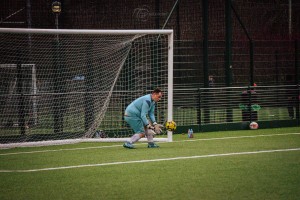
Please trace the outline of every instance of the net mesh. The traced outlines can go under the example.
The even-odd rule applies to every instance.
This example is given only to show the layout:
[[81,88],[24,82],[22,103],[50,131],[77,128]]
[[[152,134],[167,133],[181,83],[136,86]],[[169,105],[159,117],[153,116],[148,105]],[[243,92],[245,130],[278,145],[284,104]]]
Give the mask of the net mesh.
[[[0,57],[0,74],[2,78],[0,82],[1,108],[0,127],[0,143],[28,142],[46,140],[57,140],[79,138],[91,138],[95,137],[106,138],[129,137],[132,133],[123,119],[124,111],[127,105],[136,98],[151,92],[156,87],[160,87],[163,91],[167,91],[168,75],[168,36],[153,34],[102,35],[92,34],[56,34],[29,33],[1,33]],[[167,93],[158,105],[156,112],[158,122],[164,123],[167,113]]]

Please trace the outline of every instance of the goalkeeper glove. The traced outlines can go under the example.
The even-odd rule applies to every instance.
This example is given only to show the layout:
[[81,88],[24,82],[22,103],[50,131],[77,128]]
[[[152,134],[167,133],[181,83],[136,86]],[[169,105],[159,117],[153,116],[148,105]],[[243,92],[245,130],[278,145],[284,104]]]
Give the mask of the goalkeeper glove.
[[150,124],[149,123],[146,127],[149,129],[155,130],[154,129],[154,127]]
[[156,134],[161,134],[162,130],[161,128],[163,128],[163,125],[159,124],[155,122],[153,123],[154,127],[154,130]]

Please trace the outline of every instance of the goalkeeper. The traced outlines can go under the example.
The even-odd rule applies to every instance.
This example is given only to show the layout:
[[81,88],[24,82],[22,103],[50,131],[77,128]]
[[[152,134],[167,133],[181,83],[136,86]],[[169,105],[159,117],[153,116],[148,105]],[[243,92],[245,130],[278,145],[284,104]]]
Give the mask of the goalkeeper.
[[[130,126],[134,130],[134,135],[129,139],[131,140],[127,142],[122,145],[126,148],[132,149],[135,148],[133,144],[141,138],[146,136],[148,143],[148,148],[158,148],[159,146],[153,142],[153,138],[155,134],[160,134],[162,130],[161,129],[163,126],[157,123],[154,115],[155,105],[162,97],[162,92],[158,87],[150,93],[144,96],[140,97],[135,100],[126,108],[125,113],[124,119]],[[147,114],[150,120],[149,122],[147,118]]]

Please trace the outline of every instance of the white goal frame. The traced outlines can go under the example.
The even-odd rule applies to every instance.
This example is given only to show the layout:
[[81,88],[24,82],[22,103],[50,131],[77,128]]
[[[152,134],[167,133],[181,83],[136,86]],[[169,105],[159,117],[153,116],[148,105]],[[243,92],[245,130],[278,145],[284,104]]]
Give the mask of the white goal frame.
[[[0,33],[11,33],[28,34],[29,36],[32,34],[85,34],[90,35],[94,34],[101,35],[107,34],[118,35],[139,34],[140,35],[153,34],[157,34],[159,39],[160,34],[168,35],[168,76],[167,80],[168,84],[167,88],[168,88],[167,94],[168,98],[167,103],[167,121],[173,121],[173,30],[138,30],[83,30],[61,29],[33,29],[11,28],[0,28]],[[34,146],[55,145],[83,142],[121,142],[126,141],[130,138],[80,138],[76,139],[71,139],[50,141],[28,142],[24,143],[20,143],[0,144],[0,148],[9,148],[19,146]],[[154,141],[163,142],[172,142],[173,140],[172,132],[167,130],[167,137],[163,138],[154,138]],[[147,141],[146,138],[143,138],[139,141],[143,142]]]

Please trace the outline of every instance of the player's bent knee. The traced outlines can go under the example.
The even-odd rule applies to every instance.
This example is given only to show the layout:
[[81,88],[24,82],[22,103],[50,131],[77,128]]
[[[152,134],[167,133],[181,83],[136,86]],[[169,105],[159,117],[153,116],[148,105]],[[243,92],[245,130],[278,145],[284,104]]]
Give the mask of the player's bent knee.
[[145,133],[139,133],[140,138],[141,138],[145,137]]

